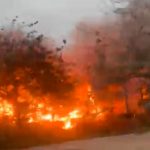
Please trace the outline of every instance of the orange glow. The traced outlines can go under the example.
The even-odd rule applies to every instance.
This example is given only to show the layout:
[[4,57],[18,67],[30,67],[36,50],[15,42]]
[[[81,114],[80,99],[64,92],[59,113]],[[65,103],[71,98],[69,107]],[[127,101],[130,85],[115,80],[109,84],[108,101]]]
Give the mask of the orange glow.
[[0,114],[1,118],[3,116],[9,116],[10,117],[14,115],[14,113],[13,106],[10,104],[5,100],[3,101],[1,101],[0,104]]
[[64,125],[63,128],[63,129],[67,130],[73,128],[73,127],[70,120],[67,120]]
[[53,118],[51,114],[49,114],[41,116],[41,119],[47,121],[53,121],[52,118]]
[[[48,99],[44,98],[44,101],[39,100],[39,98],[34,100],[34,98],[32,98],[32,100],[27,99],[30,102],[26,112],[22,114],[23,118],[25,118],[26,119],[28,124],[44,122],[51,123],[61,122],[61,128],[65,130],[73,129],[73,128],[77,126],[78,122],[85,119],[90,117],[91,118],[96,119],[96,120],[101,118],[105,115],[102,113],[102,109],[100,104],[97,104],[92,92],[92,88],[88,85],[89,86],[85,86],[86,90],[86,95],[84,92],[84,97],[82,97],[82,94],[76,96],[79,98],[77,104],[70,104],[70,106],[60,105],[49,103],[52,102]],[[16,122],[16,116],[13,105],[5,100],[1,100],[0,103],[0,117],[7,116],[13,119],[13,123]],[[19,101],[19,103],[23,103],[25,101]]]
[[79,110],[75,110],[69,113],[69,117],[72,119],[82,118],[83,117]]

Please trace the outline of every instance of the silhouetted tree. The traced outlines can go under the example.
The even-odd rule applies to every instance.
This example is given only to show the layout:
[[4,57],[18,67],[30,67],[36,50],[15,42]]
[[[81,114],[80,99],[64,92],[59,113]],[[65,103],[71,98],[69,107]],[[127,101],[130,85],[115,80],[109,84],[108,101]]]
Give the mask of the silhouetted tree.
[[0,96],[8,100],[13,102],[15,107],[18,123],[20,123],[21,115],[23,108],[27,109],[28,103],[30,101],[26,95],[30,95],[30,96],[35,98],[47,96],[51,95],[59,99],[64,99],[64,97],[69,96],[69,94],[73,88],[73,83],[70,79],[69,75],[67,73],[67,65],[61,61],[56,52],[51,49],[44,46],[43,43],[44,38],[43,35],[38,36],[34,36],[34,35],[30,37],[26,36],[24,32],[12,29],[8,30],[0,31]]

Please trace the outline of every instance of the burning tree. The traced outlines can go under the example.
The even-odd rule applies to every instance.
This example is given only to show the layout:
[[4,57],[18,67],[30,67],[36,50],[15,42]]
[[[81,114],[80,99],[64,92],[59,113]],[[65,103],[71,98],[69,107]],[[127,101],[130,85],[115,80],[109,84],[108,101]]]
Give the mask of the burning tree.
[[21,121],[21,117],[28,109],[30,102],[38,99],[42,100],[46,97],[49,98],[54,97],[58,99],[63,99],[68,96],[70,92],[73,88],[73,83],[70,79],[69,75],[66,72],[67,67],[65,63],[58,57],[56,52],[52,49],[45,47],[43,43],[44,39],[42,35],[38,36],[34,36],[32,33],[32,36],[27,35],[22,31],[14,29],[0,31],[0,95],[1,101],[5,100],[8,102],[13,103],[17,121],[20,125]]

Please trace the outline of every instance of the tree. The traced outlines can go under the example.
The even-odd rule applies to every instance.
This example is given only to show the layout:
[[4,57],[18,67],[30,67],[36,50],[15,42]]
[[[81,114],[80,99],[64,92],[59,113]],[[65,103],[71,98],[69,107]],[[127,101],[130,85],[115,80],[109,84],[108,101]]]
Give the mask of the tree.
[[56,52],[48,48],[43,45],[44,38],[43,35],[37,36],[32,35],[32,36],[27,35],[22,31],[12,29],[10,30],[5,30],[0,32],[0,96],[5,99],[12,102],[15,107],[16,115],[18,124],[20,124],[21,114],[23,110],[27,110],[30,102],[35,99],[52,96],[58,99],[63,99],[68,96],[73,88],[73,83],[70,77],[67,72],[67,65],[58,57]]

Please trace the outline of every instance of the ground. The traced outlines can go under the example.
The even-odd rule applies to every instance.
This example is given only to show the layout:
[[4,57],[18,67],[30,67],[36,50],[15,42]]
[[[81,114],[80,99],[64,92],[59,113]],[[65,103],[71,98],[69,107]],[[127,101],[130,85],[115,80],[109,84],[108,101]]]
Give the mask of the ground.
[[150,135],[150,131],[149,133],[139,134],[133,134],[117,136],[108,137],[100,138],[96,138],[92,139],[75,141],[62,143],[63,144],[56,144],[48,146],[41,147],[37,147],[25,149],[22,150],[149,150],[150,148],[150,141],[149,143]]

